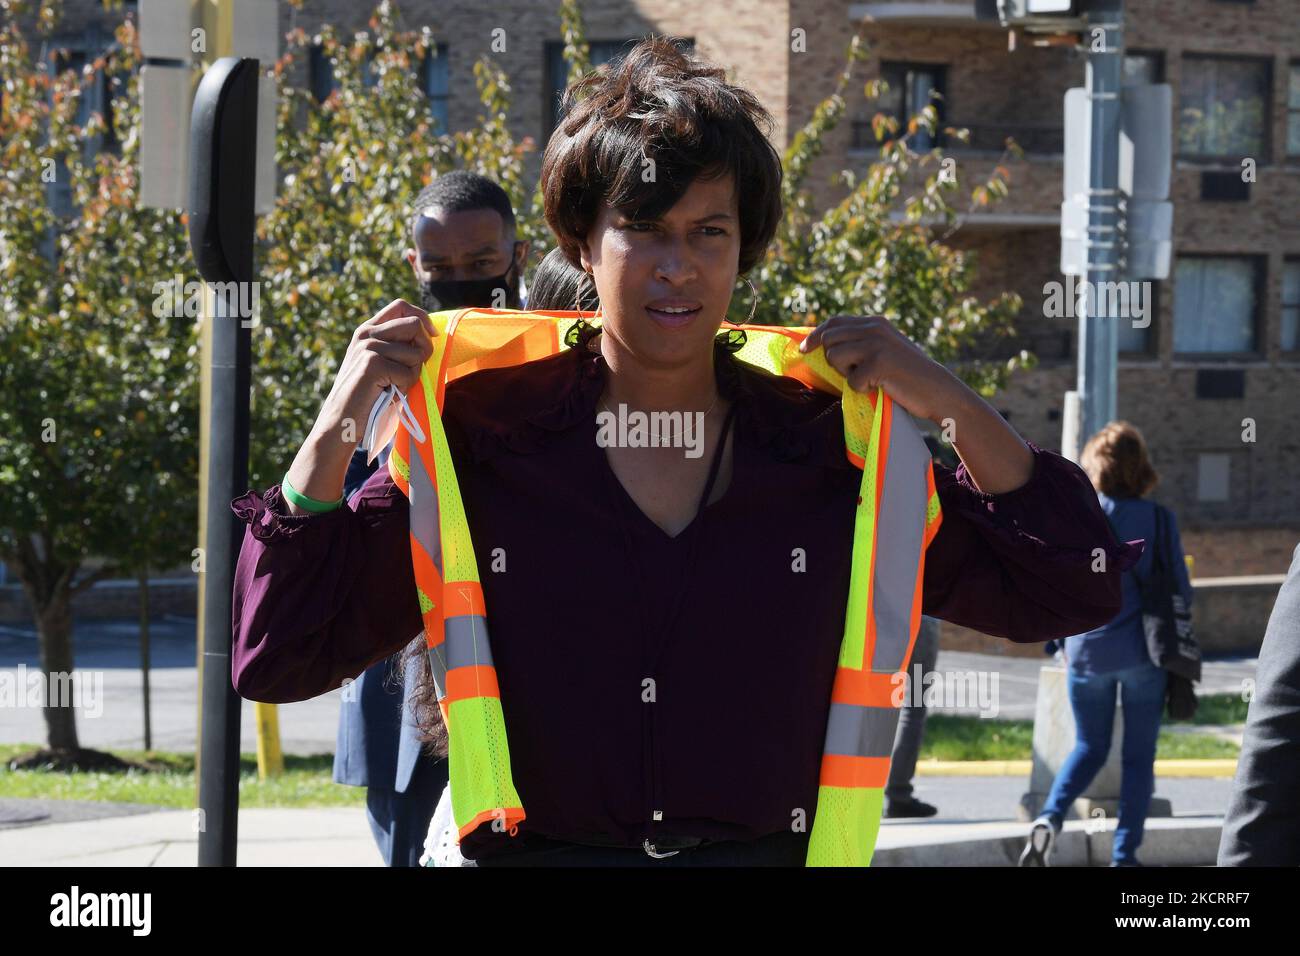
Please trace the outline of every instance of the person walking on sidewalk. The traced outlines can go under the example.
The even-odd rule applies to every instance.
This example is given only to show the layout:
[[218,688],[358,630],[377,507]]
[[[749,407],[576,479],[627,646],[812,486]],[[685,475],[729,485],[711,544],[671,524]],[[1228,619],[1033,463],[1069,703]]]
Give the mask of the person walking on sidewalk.
[[1126,421],[1112,421],[1088,440],[1079,462],[1097,490],[1099,501],[1121,540],[1145,539],[1147,544],[1136,566],[1122,574],[1123,608],[1107,625],[1064,639],[1069,697],[1076,726],[1077,742],[1057,774],[1046,802],[1034,822],[1019,865],[1048,865],[1066,813],[1103,767],[1111,748],[1117,688],[1124,711],[1121,790],[1112,851],[1112,866],[1138,866],[1136,852],[1142,841],[1150,799],[1153,793],[1156,744],[1166,697],[1166,672],[1151,660],[1143,627],[1140,582],[1152,573],[1153,561],[1162,560],[1173,572],[1186,607],[1190,609],[1192,594],[1175,518],[1164,509],[1170,554],[1159,554],[1163,544],[1156,532],[1159,504],[1143,499],[1159,481],[1140,431]]

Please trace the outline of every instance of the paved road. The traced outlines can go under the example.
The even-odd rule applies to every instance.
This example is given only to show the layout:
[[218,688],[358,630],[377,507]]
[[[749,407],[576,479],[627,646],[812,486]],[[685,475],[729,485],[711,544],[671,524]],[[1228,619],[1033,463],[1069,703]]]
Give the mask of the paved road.
[[[91,708],[82,708],[77,716],[82,745],[99,748],[139,748],[143,746],[142,686],[139,665],[137,621],[80,621],[73,629],[77,665],[89,688],[103,687]],[[152,624],[151,702],[154,748],[184,751],[194,750],[197,720],[194,618],[166,616]],[[941,712],[994,715],[1003,719],[1033,719],[1039,669],[1048,659],[1026,659],[940,650],[937,671],[954,676],[950,685],[984,689],[985,696],[969,698],[964,705],[938,707]],[[340,691],[336,690],[313,700],[279,706],[282,746],[285,752],[303,754],[334,753]],[[34,629],[0,625],[0,673],[20,677],[20,664],[30,671],[40,666]],[[1206,661],[1202,693],[1240,693],[1243,679],[1254,677],[1256,660],[1251,657]],[[41,710],[21,706],[0,710],[0,743],[39,742],[46,738]],[[252,703],[244,702],[240,748],[255,751]]]
[[[74,646],[80,681],[89,677],[87,688],[102,687],[102,693],[87,699],[93,706],[79,708],[77,723],[81,745],[94,748],[138,749],[143,747],[142,679],[139,668],[138,625],[136,621],[79,621],[74,628]],[[196,745],[197,712],[196,623],[194,618],[167,616],[151,623],[151,718],[154,749],[193,751]],[[286,753],[315,754],[335,752],[340,690],[336,690],[312,700],[278,707],[282,746]],[[20,677],[19,665],[25,665],[28,674],[40,665],[34,629],[0,625],[0,672]],[[0,743],[41,743],[47,738],[41,710],[22,706],[0,710]],[[247,753],[257,750],[252,702],[242,703],[241,749]]]

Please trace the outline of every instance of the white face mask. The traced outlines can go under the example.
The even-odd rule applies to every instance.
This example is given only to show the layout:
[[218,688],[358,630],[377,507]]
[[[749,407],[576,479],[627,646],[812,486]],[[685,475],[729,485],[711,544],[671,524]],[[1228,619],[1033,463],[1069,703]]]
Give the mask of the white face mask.
[[421,444],[427,439],[414,415],[405,395],[394,385],[390,385],[377,399],[371,409],[361,447],[367,451],[367,464],[373,462],[377,455],[394,437],[400,424],[405,426],[415,441]]

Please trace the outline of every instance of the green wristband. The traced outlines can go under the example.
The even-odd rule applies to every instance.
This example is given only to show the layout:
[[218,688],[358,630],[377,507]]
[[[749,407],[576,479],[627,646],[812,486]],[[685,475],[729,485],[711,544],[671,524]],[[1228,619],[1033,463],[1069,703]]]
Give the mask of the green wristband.
[[281,484],[282,496],[292,503],[305,510],[315,513],[323,513],[335,510],[344,504],[343,495],[337,501],[331,502],[321,501],[301,494],[292,487],[286,472]]

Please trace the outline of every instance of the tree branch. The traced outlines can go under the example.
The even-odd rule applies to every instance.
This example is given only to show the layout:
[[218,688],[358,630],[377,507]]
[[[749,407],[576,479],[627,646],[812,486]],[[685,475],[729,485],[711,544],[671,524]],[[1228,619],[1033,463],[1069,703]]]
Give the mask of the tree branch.
[[97,582],[115,576],[119,570],[115,565],[105,565],[69,587],[69,595],[73,597],[92,586]]

